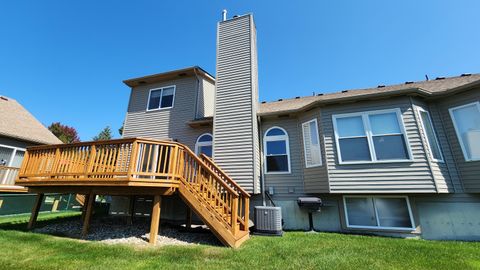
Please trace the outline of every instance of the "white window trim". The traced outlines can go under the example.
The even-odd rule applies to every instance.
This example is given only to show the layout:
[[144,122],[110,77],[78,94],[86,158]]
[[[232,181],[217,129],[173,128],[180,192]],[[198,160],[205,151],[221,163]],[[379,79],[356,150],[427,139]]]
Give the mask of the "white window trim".
[[[395,108],[391,109],[357,112],[353,113],[341,114],[332,115],[332,119],[334,130],[335,140],[338,159],[339,164],[343,165],[352,164],[370,164],[393,163],[411,162],[414,161],[409,139],[407,135],[404,122],[402,116],[400,108]],[[408,159],[384,160],[377,160],[373,142],[373,137],[368,116],[377,114],[392,113],[392,112],[396,113],[397,117],[398,124],[399,124],[401,133],[395,134],[378,134],[373,136],[403,135],[407,149]],[[369,161],[343,161],[341,155],[339,143],[339,138],[336,119],[341,118],[350,117],[354,117],[356,116],[361,116],[363,123],[365,131],[365,136],[352,136],[347,138],[362,137],[367,137],[368,144],[371,160]]]
[[[437,136],[436,129],[434,125],[433,126],[433,121],[429,112],[423,108],[419,107],[417,107],[419,121],[421,125],[422,130],[427,142],[427,146],[429,150],[430,154],[430,157],[432,161],[437,162],[444,163],[444,161],[443,152]],[[440,159],[436,159],[433,155],[430,138],[428,136],[425,128],[425,124],[421,116],[421,112],[425,112],[432,126],[434,138],[434,141],[437,145],[440,151]]]
[[[148,98],[146,111],[154,111],[170,109],[174,107],[176,92],[176,85],[169,85],[171,86],[167,86],[156,88],[150,89],[149,92]],[[173,86],[173,93],[172,106],[168,107],[160,108],[163,96],[163,90],[167,88],[172,88]],[[149,109],[150,100],[151,94],[153,91],[158,91],[156,90],[161,90],[159,105],[159,108]]]
[[[264,133],[264,138],[263,142],[264,146],[264,161],[265,159],[264,166],[265,174],[272,174],[270,175],[279,174],[290,174],[291,172],[291,164],[290,155],[289,142],[289,138],[288,134],[286,130],[278,126],[274,126],[270,128]],[[267,141],[279,141],[281,140],[285,140],[286,142],[286,150],[288,165],[288,171],[282,172],[268,172],[267,167]],[[284,135],[270,136],[266,136],[270,130],[274,129],[277,128],[281,130],[286,134]],[[266,139],[269,138],[268,140]]]
[[[319,137],[319,132],[317,119],[315,118],[306,122],[302,123],[302,131],[303,139],[302,137],[304,148],[304,154],[305,166],[306,168],[310,168],[322,166],[322,160],[321,145]],[[305,136],[303,127],[307,124],[310,128],[310,123],[314,122],[317,133],[317,140],[319,143],[319,155],[320,159],[318,164],[314,164],[308,165],[307,162],[307,156],[306,149],[307,143],[305,140]]]
[[6,167],[12,167],[13,160],[15,156],[17,151],[22,151],[26,153],[26,149],[25,148],[15,147],[7,145],[0,144],[0,147],[9,148],[13,150],[12,155],[8,161]]
[[450,117],[451,117],[456,134],[458,140],[461,147],[464,158],[466,162],[476,161],[480,161],[480,158],[475,159],[469,158],[468,157],[464,144],[463,140],[459,132],[455,119],[453,112],[454,110],[459,109],[466,107],[473,106],[471,105],[476,105],[478,110],[480,111],[480,102],[476,101],[478,102],[474,102],[455,107],[449,108]]
[[[195,145],[195,154],[198,155],[199,155],[199,153],[200,147],[205,146],[212,146],[212,156],[213,158],[213,135],[210,133],[204,133],[200,135],[197,138]],[[208,142],[199,142],[199,139],[206,135],[207,135],[211,136],[212,140],[212,141]]]
[[[371,229],[380,230],[413,231],[415,230],[415,222],[412,211],[408,196],[386,195],[362,196],[364,195],[348,195],[343,197],[343,202],[344,214],[347,228],[352,229]],[[410,220],[412,227],[395,227],[373,226],[351,225],[350,226],[348,218],[348,211],[346,203],[346,198],[372,198],[373,200],[375,215],[377,224],[381,224],[379,222],[377,209],[375,203],[375,198],[404,198],[407,204],[408,211]]]

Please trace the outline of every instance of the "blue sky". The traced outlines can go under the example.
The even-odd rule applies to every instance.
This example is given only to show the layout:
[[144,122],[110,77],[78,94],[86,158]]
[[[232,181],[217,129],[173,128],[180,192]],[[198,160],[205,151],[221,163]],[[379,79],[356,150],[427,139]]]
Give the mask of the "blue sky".
[[116,131],[124,120],[130,89],[121,82],[125,79],[194,65],[198,65],[215,74],[215,47],[216,23],[221,17],[221,10],[227,8],[230,15],[254,12],[258,32],[260,101],[310,95],[314,92],[328,92],[424,79],[426,73],[430,78],[480,72],[479,1],[251,1],[49,1],[4,1],[0,2],[0,94],[17,99],[45,125],[58,121],[76,127],[82,140],[89,140],[108,124]]

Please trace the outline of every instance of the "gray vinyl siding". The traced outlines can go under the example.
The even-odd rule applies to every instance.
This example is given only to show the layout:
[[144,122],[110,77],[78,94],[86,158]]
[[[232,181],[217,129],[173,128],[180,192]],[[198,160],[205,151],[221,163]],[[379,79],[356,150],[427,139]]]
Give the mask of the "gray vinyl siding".
[[217,70],[214,123],[214,160],[221,167],[238,183],[249,192],[259,193],[259,185],[258,176],[255,172],[258,148],[256,112],[257,93],[256,84],[256,70],[254,58],[256,49],[254,39],[254,26],[251,14],[218,23],[217,50]]
[[209,81],[205,80],[201,80],[198,95],[197,107],[196,118],[200,119],[201,118],[209,117],[213,117],[214,111],[215,89],[215,84]]
[[[177,140],[194,150],[196,140],[198,136],[206,132],[211,132],[211,127],[192,128],[186,123],[194,119],[195,115],[195,106],[197,95],[197,81],[195,77],[188,77],[181,79],[135,87],[131,92],[125,123],[123,137],[141,137],[164,140]],[[162,87],[171,85],[176,86],[173,108],[150,111],[147,111],[148,98],[150,89]]]
[[[447,193],[454,192],[454,185],[450,176],[449,168],[448,164],[452,162],[452,157],[445,140],[445,136],[443,131],[443,127],[438,121],[434,121],[434,119],[438,118],[438,113],[434,104],[428,105],[421,101],[412,98],[415,110],[415,114],[426,155],[427,159],[430,164],[431,171],[435,181],[435,183],[439,193]],[[437,137],[444,161],[437,161],[433,160],[428,139],[422,124],[418,108],[420,108],[429,112]]]
[[21,148],[28,148],[26,147],[37,145],[37,144],[32,143],[19,140],[3,136],[0,136],[0,144],[12,147]]
[[[298,118],[298,129],[300,133],[299,139],[300,139],[302,166],[303,171],[304,185],[304,191],[309,194],[316,193],[328,193],[329,191],[328,173],[327,172],[325,158],[325,151],[322,126],[321,123],[321,111],[318,109],[314,109],[314,110],[307,112],[301,114]],[[305,158],[305,152],[303,139],[303,135],[302,124],[309,121],[314,119],[318,120],[317,121],[321,151],[322,166],[308,168],[306,167]]]
[[[302,138],[301,129],[299,129],[299,121],[295,118],[291,118],[287,119],[266,119],[262,120],[261,130],[262,132],[262,138],[264,138],[266,131],[270,128],[275,126],[283,128],[288,133],[290,156],[290,173],[274,174],[268,174],[265,170],[265,185],[267,192],[272,186],[275,198],[282,197],[297,197],[305,193],[304,186],[303,175],[304,163]],[[267,149],[263,149],[264,153]]]
[[459,106],[478,101],[480,101],[480,89],[476,88],[465,92],[456,94],[438,101],[437,106],[445,129],[446,135],[451,146],[453,155],[456,163],[465,192],[470,193],[476,193],[480,192],[480,161],[465,161],[465,159],[450,116],[449,109],[453,107]]
[[[323,129],[326,150],[326,159],[331,193],[436,193],[436,188],[435,183],[428,163],[414,115],[412,106],[408,97],[392,98],[385,100],[372,101],[349,104],[329,106],[322,108],[321,120]],[[339,164],[337,153],[332,119],[332,115],[337,114],[350,113],[388,109],[399,108],[401,112],[414,160],[410,162],[357,164],[353,165]]]

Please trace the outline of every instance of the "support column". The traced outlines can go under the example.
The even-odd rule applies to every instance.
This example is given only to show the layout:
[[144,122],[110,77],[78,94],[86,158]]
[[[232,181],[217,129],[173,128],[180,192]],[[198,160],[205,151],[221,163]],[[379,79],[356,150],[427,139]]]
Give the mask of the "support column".
[[27,229],[30,230],[34,228],[42,202],[43,202],[44,194],[42,193],[38,194],[37,194],[35,202],[33,207],[32,210],[31,216],[28,224]]
[[89,228],[91,218],[94,204],[96,196],[95,194],[89,194],[88,199],[87,207],[84,218],[83,223],[82,234],[82,238],[84,238],[87,236]]
[[191,229],[192,221],[192,212],[189,206],[187,204],[186,219],[186,227],[187,229]]
[[133,195],[129,197],[129,216],[127,218],[127,225],[132,225],[133,223],[134,215],[134,211],[135,201],[136,197]]
[[88,203],[90,195],[91,194],[85,194],[84,197],[84,202],[82,208],[82,214],[81,218],[82,222],[85,220],[86,210],[87,212]]
[[154,197],[152,211],[151,217],[151,221],[150,236],[149,243],[155,245],[156,243],[157,238],[159,230],[160,219],[161,207],[161,196],[159,195],[155,195]]

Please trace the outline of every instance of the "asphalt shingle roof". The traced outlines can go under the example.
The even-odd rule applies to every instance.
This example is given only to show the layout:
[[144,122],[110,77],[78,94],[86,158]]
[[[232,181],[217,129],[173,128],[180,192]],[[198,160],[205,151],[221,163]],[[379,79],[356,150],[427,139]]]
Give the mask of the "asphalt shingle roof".
[[406,93],[410,91],[414,91],[428,96],[432,96],[446,94],[459,88],[480,83],[480,74],[467,74],[467,75],[445,78],[438,78],[434,80],[413,82],[372,88],[345,90],[340,92],[332,93],[316,96],[311,96],[264,103],[261,103],[258,113],[262,115],[285,113],[298,111],[317,103],[328,103],[352,99],[361,99],[381,95],[385,95]]
[[0,135],[14,138],[26,141],[42,144],[58,144],[63,143],[54,135],[44,126],[29,112],[20,104],[15,100],[11,98],[0,96]]

